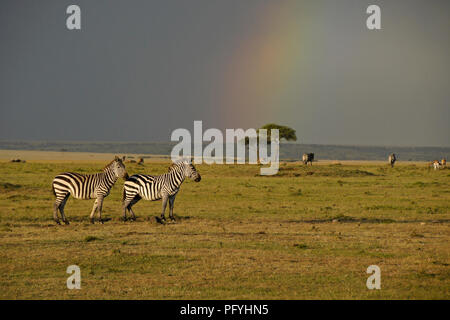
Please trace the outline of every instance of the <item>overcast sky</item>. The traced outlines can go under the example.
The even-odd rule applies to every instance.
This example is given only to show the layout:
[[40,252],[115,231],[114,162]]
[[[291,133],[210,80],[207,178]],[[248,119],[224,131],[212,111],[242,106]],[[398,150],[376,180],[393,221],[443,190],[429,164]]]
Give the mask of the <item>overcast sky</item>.
[[[43,1],[1,0],[0,8],[0,140],[169,141],[171,132],[177,128],[193,129],[193,120],[203,120],[203,128],[257,128],[271,121],[296,128],[299,143],[419,146],[450,146],[450,66],[450,1],[300,0],[287,1],[251,0],[67,1]],[[371,31],[366,28],[366,8],[370,3],[381,6],[381,30]],[[81,8],[81,30],[69,31],[66,27],[66,7],[77,3]]]

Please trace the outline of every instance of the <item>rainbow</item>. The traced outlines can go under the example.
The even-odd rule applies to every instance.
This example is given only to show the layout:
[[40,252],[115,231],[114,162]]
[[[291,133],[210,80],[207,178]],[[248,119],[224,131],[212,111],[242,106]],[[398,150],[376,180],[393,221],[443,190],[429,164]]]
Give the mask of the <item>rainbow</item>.
[[284,124],[288,124],[280,112],[280,108],[284,109],[292,107],[295,103],[292,99],[296,91],[298,83],[294,78],[302,70],[302,42],[309,31],[303,27],[305,21],[304,12],[293,2],[271,1],[261,3],[256,14],[256,25],[250,25],[249,30],[242,30],[244,35],[241,41],[234,49],[224,67],[223,78],[220,82],[222,86],[221,94],[218,98],[222,107],[219,109],[221,125],[226,128],[241,128],[257,127],[270,122],[284,121]]

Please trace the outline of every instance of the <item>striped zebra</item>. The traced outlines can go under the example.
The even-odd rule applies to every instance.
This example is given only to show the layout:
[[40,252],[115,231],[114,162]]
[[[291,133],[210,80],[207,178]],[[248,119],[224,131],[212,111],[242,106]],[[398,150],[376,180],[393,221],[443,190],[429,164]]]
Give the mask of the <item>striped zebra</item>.
[[388,160],[392,168],[393,166],[394,168],[394,164],[396,161],[396,156],[393,152],[391,155],[390,153]]
[[171,221],[175,220],[173,214],[173,210],[175,198],[182,184],[187,176],[197,182],[201,181],[201,177],[192,163],[187,160],[181,160],[172,164],[172,165],[169,169],[168,173],[157,176],[139,174],[133,175],[124,183],[123,194],[123,220],[126,221],[127,219],[126,211],[128,210],[131,215],[131,220],[135,220],[136,217],[131,207],[141,199],[154,201],[162,199],[162,205],[161,222],[165,221],[165,210],[167,205],[167,201],[169,201],[170,217]]
[[90,222],[94,224],[94,215],[98,209],[100,223],[103,223],[101,215],[102,211],[103,199],[108,196],[112,187],[119,178],[127,179],[128,177],[123,160],[126,158],[121,159],[116,156],[114,160],[104,167],[103,171],[99,173],[88,175],[68,172],[57,175],[53,180],[52,184],[53,192],[56,198],[53,208],[53,216],[56,223],[60,224],[58,216],[58,209],[64,223],[69,224],[64,213],[64,207],[70,195],[78,199],[89,199],[96,198],[90,217]]

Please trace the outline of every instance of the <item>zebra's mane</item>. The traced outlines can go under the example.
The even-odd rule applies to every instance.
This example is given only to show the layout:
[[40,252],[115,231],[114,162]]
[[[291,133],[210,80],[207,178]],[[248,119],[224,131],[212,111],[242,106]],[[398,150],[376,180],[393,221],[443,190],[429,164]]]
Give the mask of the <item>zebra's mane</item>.
[[122,160],[120,158],[116,158],[109,163],[102,169],[103,171],[107,169],[109,167],[115,162],[117,161],[121,163],[122,163]]
[[168,170],[169,174],[171,172],[177,168],[183,166],[187,165],[186,164],[184,160],[180,160],[173,162],[171,166],[169,166]]

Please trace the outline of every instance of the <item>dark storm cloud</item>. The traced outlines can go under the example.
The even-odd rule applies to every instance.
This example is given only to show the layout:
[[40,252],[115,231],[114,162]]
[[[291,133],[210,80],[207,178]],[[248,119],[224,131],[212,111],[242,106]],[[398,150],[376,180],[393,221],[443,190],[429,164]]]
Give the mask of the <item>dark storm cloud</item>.
[[[203,120],[206,127],[221,127],[220,111],[228,107],[220,100],[221,76],[246,29],[255,27],[251,19],[266,1],[39,1],[19,1],[1,1],[0,8],[0,139],[120,141],[168,141],[173,129],[181,127],[191,129],[194,120]],[[247,121],[244,125],[257,126],[264,122],[280,121],[297,129],[302,142],[317,143],[392,145],[432,145],[449,146],[450,129],[449,64],[450,1],[335,1],[304,1],[306,2],[279,1],[285,5],[294,5],[312,11],[307,23],[315,44],[309,49],[314,58],[307,61],[307,72],[295,74],[292,78],[299,86],[287,93],[286,105],[272,107],[287,111],[269,119],[256,114],[254,123]],[[382,6],[382,31],[365,30],[365,8],[372,3]],[[82,31],[68,31],[65,26],[66,7],[74,3],[80,5],[82,12]]]

